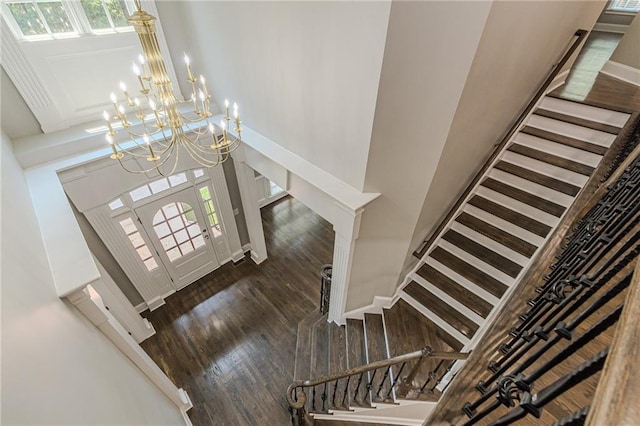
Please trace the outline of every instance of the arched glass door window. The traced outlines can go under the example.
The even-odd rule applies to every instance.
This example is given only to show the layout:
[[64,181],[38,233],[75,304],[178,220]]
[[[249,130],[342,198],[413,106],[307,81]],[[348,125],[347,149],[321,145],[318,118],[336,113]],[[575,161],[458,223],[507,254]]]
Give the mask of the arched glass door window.
[[157,211],[153,218],[153,227],[170,261],[173,262],[205,245],[205,242],[203,237],[193,209],[189,204],[182,202],[175,202],[166,205]]

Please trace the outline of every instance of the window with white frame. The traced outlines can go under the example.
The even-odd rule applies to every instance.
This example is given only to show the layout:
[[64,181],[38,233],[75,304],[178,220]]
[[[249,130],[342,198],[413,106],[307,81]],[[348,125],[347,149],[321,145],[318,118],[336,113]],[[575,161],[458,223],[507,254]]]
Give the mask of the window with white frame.
[[613,0],[610,4],[608,10],[623,12],[629,12],[634,13],[640,11],[640,0]]
[[2,0],[3,17],[18,39],[28,41],[32,41],[70,37],[88,34],[103,34],[130,31],[134,30],[128,23],[127,18],[135,9],[132,0]]

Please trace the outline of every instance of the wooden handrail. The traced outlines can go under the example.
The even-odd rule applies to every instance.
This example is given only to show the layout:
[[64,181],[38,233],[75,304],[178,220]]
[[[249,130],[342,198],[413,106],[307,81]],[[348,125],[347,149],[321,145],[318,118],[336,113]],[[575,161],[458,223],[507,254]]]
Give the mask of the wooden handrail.
[[440,222],[438,226],[428,239],[425,240],[421,245],[413,254],[417,258],[421,259],[443,230],[446,225],[457,211],[484,174],[512,137],[518,130],[533,109],[537,104],[540,98],[545,95],[547,89],[559,72],[576,50],[588,34],[587,30],[579,29],[573,36],[578,38],[573,42],[557,64],[555,64],[547,77],[541,85],[535,94],[499,143],[494,146],[491,154],[468,185],[444,218]]
[[609,355],[608,355],[586,422],[587,426],[614,425],[636,425],[640,416],[640,381],[637,374],[637,364],[640,357],[640,341],[637,337],[640,332],[640,260],[636,265],[632,281],[626,297],[625,304],[615,332]]
[[425,357],[446,360],[466,360],[470,353],[452,352],[435,352],[428,346],[421,350],[356,367],[341,372],[311,380],[301,380],[295,381],[288,386],[286,397],[288,402],[293,409],[298,409],[303,407],[306,401],[305,392],[297,393],[296,401],[292,397],[295,388],[310,387],[332,382],[344,378],[358,375],[364,373],[382,368],[393,366],[406,362]]

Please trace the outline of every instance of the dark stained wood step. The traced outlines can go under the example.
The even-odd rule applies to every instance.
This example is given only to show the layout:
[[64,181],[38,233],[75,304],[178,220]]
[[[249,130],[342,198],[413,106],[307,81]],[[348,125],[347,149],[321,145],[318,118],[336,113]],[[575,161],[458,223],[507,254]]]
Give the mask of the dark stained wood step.
[[528,192],[491,178],[486,178],[481,184],[481,185],[521,202],[553,215],[557,217],[561,217],[565,210],[565,207],[556,203]]
[[344,326],[339,326],[333,323],[329,329],[329,363],[328,368],[329,374],[332,374],[342,372],[348,369],[347,362],[347,355],[346,330]]
[[[449,352],[461,350],[463,345],[415,309],[403,299],[399,299],[391,308],[383,310],[385,328],[389,344],[390,356],[393,357],[416,351],[428,346],[435,351]],[[439,360],[425,358],[422,362],[412,385],[419,388],[429,377],[429,372],[438,366]],[[406,377],[418,361],[411,361],[402,369],[401,377]],[[393,371],[397,375],[401,367],[397,366]]]
[[440,247],[437,247],[428,255],[450,269],[487,291],[491,294],[499,298],[503,295],[507,288],[506,285],[480,270],[471,265]]
[[[349,369],[367,364],[366,353],[366,348],[364,328],[364,321],[356,319],[347,319],[346,329],[347,345],[347,363]],[[352,403],[352,405],[363,406],[367,406],[369,400],[365,395],[365,383],[358,389],[357,401],[366,401],[367,404],[362,404]],[[349,382],[349,400],[353,400],[357,386],[358,377],[353,377]]]
[[474,195],[467,203],[504,220],[517,225],[517,226],[544,238],[550,232],[551,227],[545,224],[527,216],[519,213],[483,197],[479,195]]
[[312,328],[314,323],[324,316],[316,310],[301,321],[298,325],[296,348],[296,354],[294,372],[294,380],[307,380],[311,378],[311,357],[312,335]]
[[581,188],[572,184],[542,174],[502,160],[497,163],[494,167],[499,170],[515,175],[522,178],[539,184],[571,196],[577,195]]
[[[367,352],[367,358],[369,363],[384,360],[388,358],[385,333],[383,322],[383,318],[381,314],[375,314],[365,313],[365,328]],[[371,392],[375,402],[375,395],[378,390],[384,376],[384,370],[378,370],[373,378]],[[389,381],[388,378],[380,393],[385,396],[389,388]]]
[[620,128],[615,126],[586,119],[546,109],[539,108],[533,113],[536,115],[584,127],[616,135],[620,132]]
[[470,320],[426,289],[414,281],[413,281],[402,290],[453,327],[468,338],[472,338],[479,326]]
[[329,329],[332,324],[326,321],[326,316],[324,316],[314,324],[312,330],[311,364],[311,378],[315,379],[328,374],[329,354]]
[[522,266],[516,263],[496,252],[475,241],[452,229],[449,229],[442,238],[461,249],[497,269],[514,278],[517,276],[522,269]]
[[521,155],[549,164],[586,176],[590,176],[593,172],[594,168],[590,166],[568,159],[545,152],[523,145],[516,143],[512,143],[507,150]]
[[439,289],[444,292],[477,314],[485,319],[493,307],[490,303],[473,293],[436,269],[427,264],[423,264],[417,272],[420,276]]
[[536,246],[524,240],[486,222],[466,212],[462,212],[456,219],[456,221],[485,236],[492,239],[509,248],[525,256],[530,257],[532,256],[537,248]]
[[588,152],[600,155],[604,155],[607,151],[608,148],[603,146],[573,138],[530,126],[525,126],[520,132],[564,145],[582,150]]
[[383,323],[382,315],[366,313],[365,316],[365,327],[366,339],[367,357],[368,363],[374,362],[386,359],[388,358]]

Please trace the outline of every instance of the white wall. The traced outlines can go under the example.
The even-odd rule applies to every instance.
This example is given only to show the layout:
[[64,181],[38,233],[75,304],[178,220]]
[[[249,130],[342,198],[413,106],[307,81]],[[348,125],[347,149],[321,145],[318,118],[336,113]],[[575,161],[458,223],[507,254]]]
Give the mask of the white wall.
[[640,69],[640,19],[636,16],[631,25],[620,42],[618,46],[611,56],[611,60],[616,62],[636,69]]
[[1,423],[7,425],[126,425],[172,425],[185,424],[181,413],[131,362],[108,341],[105,336],[72,306],[57,297],[37,222],[23,173],[14,156],[8,137],[2,131],[2,227],[2,290],[1,313],[2,355],[2,382]]
[[14,139],[19,137],[28,136],[41,133],[40,125],[13,83],[4,70],[4,68],[0,68],[0,99],[1,107],[0,118],[2,127],[10,138]]
[[425,197],[430,186],[450,128],[491,4],[487,2],[394,2],[392,6],[376,109],[372,140],[368,159],[365,188],[369,192],[381,192],[382,196],[370,204],[363,213],[359,236],[356,245],[351,280],[346,307],[348,311],[371,304],[374,296],[391,296],[402,271],[403,262]]
[[[388,2],[176,2],[158,2],[159,13],[174,59],[180,59],[184,50],[192,53],[194,70],[205,75],[214,99],[220,105],[225,98],[238,101],[246,125],[325,170],[357,189],[362,191],[390,6]],[[184,68],[176,63],[176,70],[180,81],[184,82]],[[182,47],[171,39],[184,40]]]

